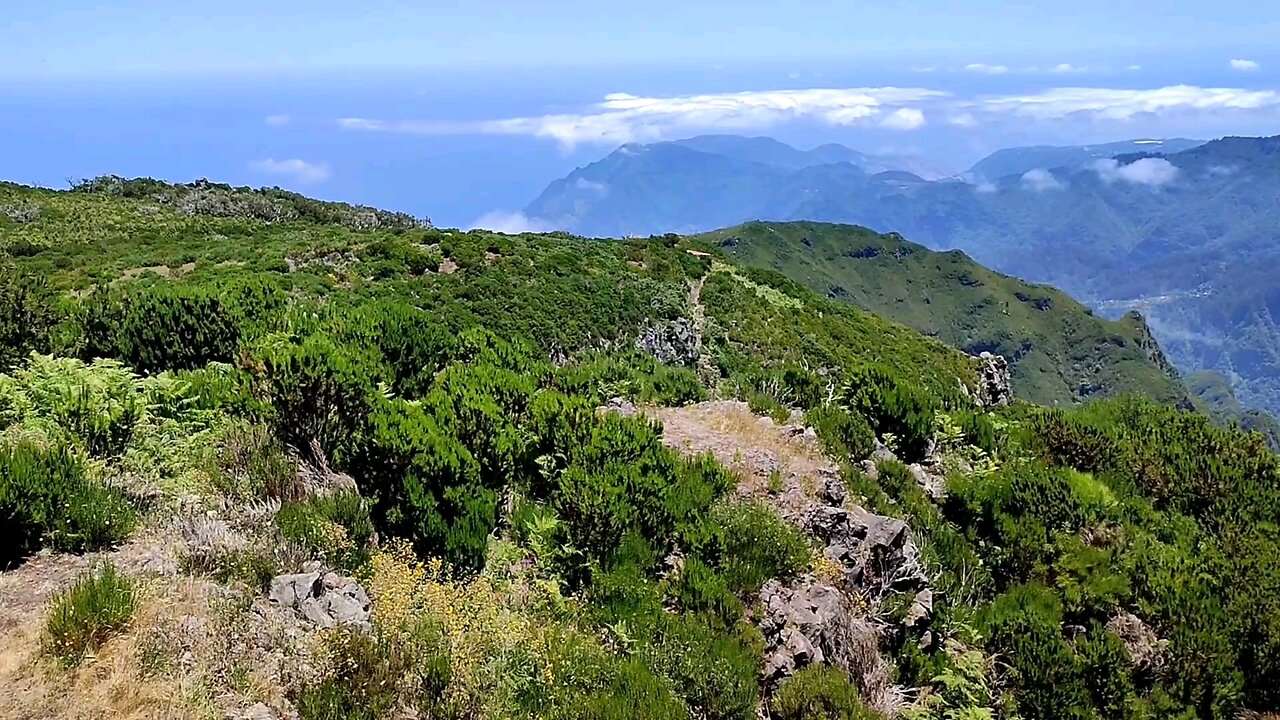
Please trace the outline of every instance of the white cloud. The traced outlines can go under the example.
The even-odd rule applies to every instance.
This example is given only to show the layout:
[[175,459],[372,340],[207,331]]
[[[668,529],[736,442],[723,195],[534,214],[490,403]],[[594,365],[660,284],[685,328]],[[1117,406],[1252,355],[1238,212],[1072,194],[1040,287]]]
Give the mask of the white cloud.
[[1228,62],[1231,68],[1238,71],[1248,72],[1257,70],[1261,67],[1256,61],[1245,59],[1233,59]]
[[264,118],[264,121],[266,125],[274,127],[281,127],[290,124],[292,118],[288,115],[282,114],[277,114],[275,115],[270,115]]
[[1069,63],[1061,63],[1050,69],[1050,72],[1058,74],[1065,74],[1087,72],[1088,68],[1076,66]]
[[1215,176],[1228,176],[1234,174],[1238,168],[1234,166],[1215,165],[1208,168],[1209,174]]
[[963,68],[969,72],[989,74],[1004,74],[1008,72],[1009,68],[1004,65],[997,65],[982,63],[970,63]]
[[984,181],[976,184],[974,187],[975,192],[982,194],[989,194],[997,192],[997,187],[993,182]]
[[791,79],[797,79],[801,76],[799,72],[791,72],[789,73],[788,74],[788,78]]
[[1142,66],[1137,64],[1127,66],[1128,71],[1138,71],[1142,70]]
[[976,119],[970,112],[962,112],[948,118],[948,123],[958,127],[974,127],[977,123]]
[[580,177],[575,180],[574,185],[577,189],[597,194],[603,196],[608,194],[609,188],[605,183],[593,181]]
[[992,114],[1009,114],[1043,120],[1064,118],[1070,116],[1086,116],[1106,120],[1128,120],[1139,114],[1160,115],[1181,112],[1198,112],[1254,110],[1280,106],[1280,95],[1271,90],[1250,90],[1227,88],[1205,88],[1194,86],[1180,85],[1146,90],[1073,87],[1050,89],[1037,94],[984,98],[973,105],[977,108]]
[[1063,184],[1049,171],[1042,169],[1033,169],[1023,174],[1021,178],[1024,187],[1028,189],[1040,192],[1050,190],[1059,190],[1064,188]]
[[923,112],[915,108],[900,108],[887,115],[881,122],[882,126],[890,129],[901,130],[910,130],[917,129],[925,125],[927,121]]
[[1155,187],[1162,186],[1176,179],[1179,173],[1179,168],[1163,158],[1143,158],[1128,164],[1122,165],[1115,159],[1107,158],[1095,161],[1093,167],[1102,180],[1109,183],[1119,181]]
[[876,117],[899,125],[914,121],[911,111],[891,121],[887,119],[908,104],[945,97],[947,93],[927,89],[889,87],[885,88],[807,89],[744,92],[664,97],[647,97],[615,92],[582,112],[492,120],[468,123],[400,121],[393,122],[357,117],[342,118],[337,122],[345,129],[433,134],[470,134],[525,135],[556,140],[568,148],[581,143],[620,144],[636,141],[653,141],[691,130],[711,128],[732,130],[761,129],[800,119],[811,119],[832,125],[844,126],[870,121]]
[[469,229],[481,229],[510,234],[547,232],[557,229],[548,222],[535,218],[530,218],[519,212],[494,211],[486,214],[472,223]]
[[339,126],[345,129],[372,131],[378,131],[390,129],[387,124],[382,121],[358,117],[339,118],[337,122]]
[[299,159],[278,160],[271,158],[251,162],[249,166],[251,170],[261,173],[280,176],[287,176],[300,183],[318,183],[327,180],[333,176],[329,164],[319,163],[312,163]]

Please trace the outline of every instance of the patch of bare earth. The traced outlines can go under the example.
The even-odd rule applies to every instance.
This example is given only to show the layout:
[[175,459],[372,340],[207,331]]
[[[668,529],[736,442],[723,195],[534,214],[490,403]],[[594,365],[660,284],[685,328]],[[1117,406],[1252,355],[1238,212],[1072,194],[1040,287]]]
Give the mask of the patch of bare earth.
[[815,434],[798,425],[779,425],[770,418],[755,415],[743,401],[718,400],[677,408],[641,408],[638,412],[663,423],[663,444],[687,454],[710,453],[739,477],[736,493],[740,496],[768,500],[786,516],[795,517],[812,505],[826,478],[838,477],[838,468],[823,452]]
[[[184,544],[175,529],[146,529],[116,549],[80,555],[41,553],[14,569],[0,574],[0,717],[9,720],[167,720],[290,717],[284,689],[315,672],[319,637],[289,609],[273,606],[253,590],[229,588],[207,577],[178,574]],[[128,628],[74,668],[65,668],[42,652],[42,635],[49,606],[56,594],[70,587],[82,574],[107,561],[135,580],[137,609]]]

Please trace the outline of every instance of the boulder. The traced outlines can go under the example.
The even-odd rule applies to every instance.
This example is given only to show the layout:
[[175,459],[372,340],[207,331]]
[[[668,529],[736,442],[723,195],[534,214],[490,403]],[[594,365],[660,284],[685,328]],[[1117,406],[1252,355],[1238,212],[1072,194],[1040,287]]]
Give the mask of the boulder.
[[280,576],[272,580],[269,596],[270,601],[281,606],[292,608],[312,623],[322,628],[328,628],[341,625],[368,630],[371,602],[362,586],[353,579],[333,573],[307,572]]
[[919,550],[911,539],[908,526],[904,521],[871,513],[861,508],[846,509],[832,506],[816,506],[809,511],[806,526],[816,536],[826,543],[825,555],[845,567],[845,582],[876,595],[881,595],[891,590],[909,591],[922,589],[927,583],[919,558]]
[[1011,376],[1008,362],[1004,357],[983,351],[978,357],[979,362],[977,399],[983,407],[1007,406],[1012,401]]
[[700,344],[697,328],[692,319],[682,317],[674,320],[653,324],[645,328],[636,339],[635,348],[666,364],[693,367],[698,359]]
[[937,465],[927,469],[920,463],[912,463],[908,468],[913,478],[926,492],[932,500],[937,501],[945,500],[946,494],[946,477],[938,472],[930,472],[941,467]]
[[762,680],[766,687],[775,688],[787,677],[809,664],[820,663],[839,668],[849,673],[862,687],[884,662],[878,655],[879,635],[874,625],[856,614],[848,596],[835,587],[812,577],[803,577],[788,585],[772,579],[761,590],[762,615],[758,624],[765,642]]
[[821,485],[819,489],[819,496],[830,505],[838,507],[842,506],[846,500],[848,492],[844,481],[835,470],[825,468],[820,471]]

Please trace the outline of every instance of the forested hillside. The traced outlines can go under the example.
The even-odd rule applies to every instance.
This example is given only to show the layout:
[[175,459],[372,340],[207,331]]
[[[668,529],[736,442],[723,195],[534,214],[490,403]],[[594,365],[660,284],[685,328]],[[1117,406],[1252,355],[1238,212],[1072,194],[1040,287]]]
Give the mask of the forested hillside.
[[[1274,319],[1280,312],[1280,295],[1273,279],[1280,265],[1275,229],[1280,220],[1280,137],[1227,137],[1200,145],[1171,139],[1168,146],[1121,144],[1068,148],[1019,148],[982,165],[982,182],[932,181],[904,172],[870,172],[846,161],[797,168],[757,161],[749,166],[725,156],[685,149],[674,162],[675,144],[644,146],[646,152],[617,153],[584,169],[550,186],[525,212],[533,218],[584,234],[606,235],[709,231],[753,220],[846,222],[902,236],[936,250],[960,249],[984,266],[1033,282],[1052,284],[1111,318],[1140,311],[1172,362],[1185,373],[1208,369],[1223,376],[1243,406],[1280,414],[1280,333]],[[1135,151],[1109,157],[1126,146]]]
[[1186,403],[1189,396],[1138,316],[1114,322],[1097,317],[1067,295],[1051,287],[1031,284],[988,270],[958,251],[937,253],[893,234],[884,235],[856,226],[808,222],[774,223],[754,222],[698,236],[702,240],[743,264],[776,270],[833,299],[840,300],[901,323],[975,355],[986,350],[1006,357],[1011,362],[1014,391],[1019,397],[1043,405],[1064,405],[1095,396],[1141,394],[1165,403]]
[[1205,417],[1136,397],[1060,409],[1009,401],[995,361],[980,361],[905,327],[815,293],[774,271],[740,265],[682,236],[620,242],[444,230],[406,216],[209,183],[180,186],[105,178],[65,192],[1,186],[0,349],[0,717],[597,718],[1219,718],[1280,710],[1280,532],[1280,467],[1260,436],[1214,428]]

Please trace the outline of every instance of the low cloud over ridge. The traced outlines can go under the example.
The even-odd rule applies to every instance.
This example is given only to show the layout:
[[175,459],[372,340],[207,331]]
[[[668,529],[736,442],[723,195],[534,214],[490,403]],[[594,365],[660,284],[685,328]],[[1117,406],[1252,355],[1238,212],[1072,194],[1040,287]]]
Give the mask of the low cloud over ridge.
[[1098,159],[1093,165],[1094,169],[1105,182],[1119,181],[1156,187],[1164,185],[1176,179],[1180,170],[1165,158],[1143,158],[1122,166],[1116,159]]
[[[945,118],[948,125],[969,128],[992,124],[1037,122],[1124,123],[1135,120],[1224,121],[1255,120],[1280,109],[1280,94],[1275,90],[1175,85],[1145,89],[1086,87],[1060,87],[1019,94],[997,94],[965,98],[926,88],[821,88],[739,92],[658,97],[613,93],[577,112],[463,122],[443,121],[389,120],[356,116],[337,119],[338,126],[351,131],[446,135],[514,135],[553,140],[568,149],[581,144],[618,145],[634,142],[651,142],[705,132],[756,132],[799,121],[814,122],[837,127],[856,127],[908,131],[926,126],[928,116]],[[1083,68],[1063,65],[1076,73]]]
[[313,163],[298,159],[279,160],[271,158],[255,161],[249,164],[250,169],[263,174],[288,177],[299,183],[309,184],[322,182],[332,177],[332,171],[329,165],[324,163]]
[[523,135],[552,139],[569,148],[582,143],[614,144],[659,140],[698,129],[750,130],[767,128],[795,120],[808,119],[836,126],[849,126],[879,120],[894,129],[908,129],[924,125],[924,115],[914,104],[946,97],[947,93],[928,89],[887,87],[883,88],[809,89],[761,91],[664,97],[649,97],[615,92],[578,114],[567,113],[463,123],[402,121],[392,122],[360,117],[341,118],[337,123],[345,129],[430,134],[474,134]]

